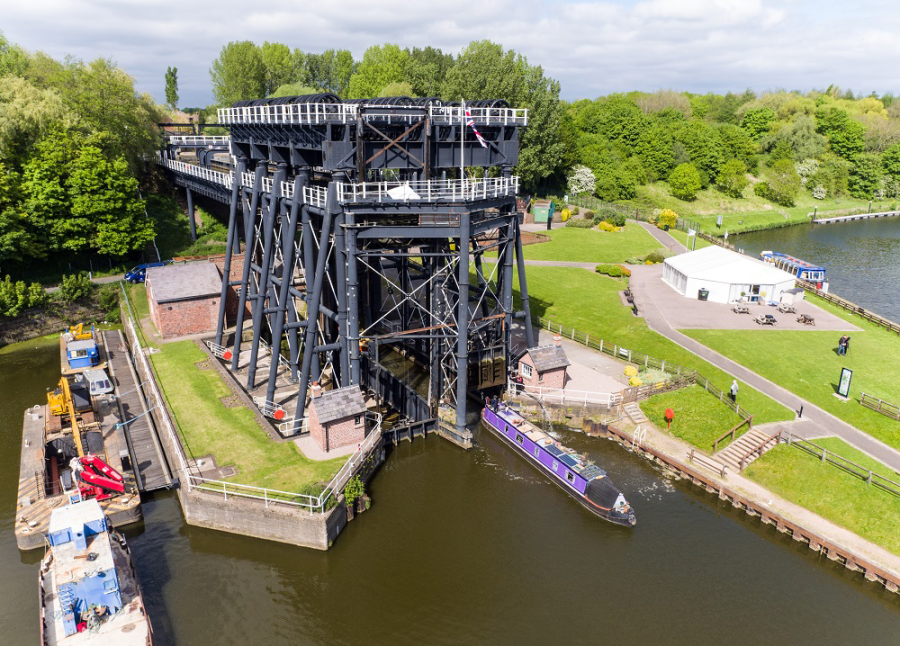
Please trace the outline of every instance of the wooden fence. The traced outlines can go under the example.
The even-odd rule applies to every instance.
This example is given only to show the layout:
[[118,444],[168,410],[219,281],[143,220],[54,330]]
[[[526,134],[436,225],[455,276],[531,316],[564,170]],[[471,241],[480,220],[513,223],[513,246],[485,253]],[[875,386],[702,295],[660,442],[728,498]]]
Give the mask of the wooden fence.
[[900,497],[900,483],[885,477],[867,468],[840,456],[810,441],[795,437],[789,433],[785,436],[787,443],[807,452],[823,461],[831,464],[863,480],[870,484],[896,496]]
[[894,419],[900,420],[900,407],[869,395],[865,393],[861,393],[861,398],[860,403],[864,406]]
[[753,416],[751,415],[744,419],[728,431],[714,441],[713,446],[713,452],[714,454],[718,452],[718,446],[720,442],[724,441],[727,436],[729,439],[729,443],[735,440],[737,431],[744,425],[746,424],[749,431],[752,427],[752,422]]
[[821,291],[812,283],[798,279],[796,282],[798,286],[811,293],[825,300],[865,319],[896,334],[900,334],[900,325],[890,320],[868,311],[858,305],[840,297]]
[[649,369],[654,369],[673,375],[688,377],[716,397],[725,405],[741,417],[746,419],[753,415],[728,398],[725,392],[696,371],[665,360],[660,359],[605,341],[601,338],[592,337],[588,334],[538,316],[535,325],[558,334],[562,337],[594,349],[618,359]]

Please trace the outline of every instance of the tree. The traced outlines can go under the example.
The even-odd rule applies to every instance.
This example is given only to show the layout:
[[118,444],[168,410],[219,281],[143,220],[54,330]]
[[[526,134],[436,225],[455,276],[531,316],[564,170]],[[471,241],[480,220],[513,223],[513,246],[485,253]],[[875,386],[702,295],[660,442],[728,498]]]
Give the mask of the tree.
[[633,152],[641,161],[646,169],[653,179],[666,178],[675,166],[675,156],[672,137],[668,128],[655,121],[642,131],[634,147]]
[[455,64],[447,73],[441,95],[445,100],[506,99],[512,107],[529,109],[529,126],[521,135],[519,159],[517,171],[525,187],[534,190],[541,181],[559,171],[564,152],[559,136],[562,108],[559,99],[559,82],[544,76],[541,66],[530,66],[525,59],[512,50],[504,50],[501,45],[486,40],[472,42],[461,52]]
[[741,122],[741,127],[746,131],[753,141],[759,141],[769,130],[770,126],[775,120],[775,114],[769,107],[760,107],[748,110]]
[[382,89],[391,84],[402,81],[407,61],[409,57],[409,52],[395,44],[375,45],[368,48],[364,54],[362,60],[351,77],[348,90],[348,98],[352,99],[377,97]]
[[273,97],[299,96],[319,93],[321,91],[316,88],[297,83],[286,84],[279,87],[268,96]]
[[673,136],[675,140],[683,144],[690,156],[690,163],[708,178],[713,178],[718,175],[719,167],[722,163],[724,155],[723,150],[724,146],[715,128],[699,121],[695,121],[673,129]]
[[305,83],[325,91],[334,93],[343,98],[347,98],[349,83],[355,70],[356,64],[349,50],[338,50],[330,49],[320,54],[306,54],[305,59]]
[[250,41],[233,41],[223,47],[217,59],[213,61],[210,72],[213,94],[219,105],[229,106],[237,101],[264,98],[266,94],[266,68],[260,48]]
[[871,199],[876,196],[876,192],[882,188],[882,180],[884,173],[881,159],[878,155],[870,153],[863,153],[858,155],[853,160],[849,172],[849,193],[855,197],[863,199]]
[[19,191],[19,183],[20,179],[17,173],[7,168],[0,161],[0,263],[6,263],[10,261],[21,261],[33,255],[34,249],[34,241],[31,233],[28,228],[27,216],[21,208]]
[[748,169],[754,170],[759,162],[756,156],[757,146],[745,130],[732,124],[719,124],[715,126],[718,137],[722,144],[723,159],[736,159],[742,161]]
[[793,206],[801,187],[801,178],[795,170],[793,161],[787,159],[782,159],[774,163],[768,176],[768,198],[782,206]]
[[599,199],[610,202],[637,198],[637,183],[634,177],[632,176],[620,166],[614,166],[610,165],[595,169],[596,183],[594,193]]
[[678,166],[673,170],[668,179],[672,195],[679,199],[687,201],[695,198],[697,193],[701,188],[701,179],[697,168],[693,164],[687,163]]
[[593,173],[588,167],[581,165],[577,165],[572,168],[568,176],[568,189],[570,194],[574,196],[585,194],[593,194],[596,183],[596,179]]
[[74,124],[75,118],[65,106],[59,94],[51,89],[39,89],[21,77],[5,77],[0,85],[0,158],[8,164],[11,170],[20,167],[32,153],[38,140],[54,127],[66,127]]
[[731,159],[723,165],[717,178],[716,183],[720,190],[732,197],[738,198],[742,197],[743,191],[749,183],[747,176],[747,166],[743,161],[736,159]]
[[378,92],[377,96],[384,97],[402,97],[400,96],[412,97],[416,96],[410,83],[403,81],[405,82],[396,82],[390,84]]
[[28,66],[28,55],[23,49],[14,44],[10,43],[0,30],[0,78],[8,75],[17,76],[23,76]]
[[835,107],[822,107],[817,112],[817,131],[828,138],[831,150],[844,159],[851,159],[857,154],[863,151],[865,147],[864,135],[866,130],[863,125],[857,121],[851,119],[845,111]]
[[429,46],[422,49],[414,48],[410,51],[403,74],[403,80],[411,85],[412,90],[410,96],[428,97],[433,96],[439,96],[447,71],[455,64],[452,54],[445,54],[439,49]]
[[885,150],[882,156],[882,163],[884,172],[896,180],[900,180],[900,143],[891,146]]
[[301,82],[302,73],[297,67],[297,59],[288,46],[280,43],[273,43],[265,41],[259,50],[264,68],[264,93],[267,97],[278,88],[289,83]]
[[169,66],[165,75],[165,94],[167,104],[173,111],[177,109],[178,97],[177,67],[173,67]]

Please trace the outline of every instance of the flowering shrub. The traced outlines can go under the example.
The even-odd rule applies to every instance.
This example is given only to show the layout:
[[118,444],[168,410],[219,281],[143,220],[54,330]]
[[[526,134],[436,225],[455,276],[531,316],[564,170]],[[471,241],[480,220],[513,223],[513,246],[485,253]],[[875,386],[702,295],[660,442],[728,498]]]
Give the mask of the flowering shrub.
[[827,196],[827,192],[825,188],[821,185],[817,185],[812,191],[812,195],[814,199],[821,200]]
[[581,165],[576,165],[571,170],[567,178],[569,191],[573,195],[577,195],[586,193],[591,195],[594,191],[596,186],[596,179],[593,173],[588,167]]

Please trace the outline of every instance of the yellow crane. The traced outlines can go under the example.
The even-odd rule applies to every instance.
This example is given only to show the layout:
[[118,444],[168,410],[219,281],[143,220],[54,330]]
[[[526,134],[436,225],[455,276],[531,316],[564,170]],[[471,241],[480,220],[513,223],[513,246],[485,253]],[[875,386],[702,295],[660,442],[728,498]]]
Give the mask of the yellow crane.
[[79,424],[69,382],[67,378],[63,376],[60,381],[57,389],[48,393],[47,397],[49,410],[50,414],[58,416],[68,414],[72,428],[72,432],[78,456],[82,457],[85,455],[82,443],[80,423]]

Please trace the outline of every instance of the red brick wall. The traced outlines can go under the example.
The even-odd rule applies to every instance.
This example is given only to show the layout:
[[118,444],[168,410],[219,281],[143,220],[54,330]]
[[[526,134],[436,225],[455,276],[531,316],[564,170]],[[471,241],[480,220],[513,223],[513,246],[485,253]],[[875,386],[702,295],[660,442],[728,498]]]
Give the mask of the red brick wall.
[[153,320],[161,336],[165,338],[203,333],[215,331],[218,312],[219,296],[202,298],[158,304],[151,298],[151,318],[155,308],[156,316]]
[[[535,368],[530,356],[527,352],[520,360],[519,365],[519,374],[523,380],[523,384],[529,386],[560,389],[564,388],[566,379],[566,370],[564,367],[547,371],[540,375]],[[522,367],[523,364],[531,366],[532,370],[532,375],[530,378],[523,372]]]
[[[239,301],[236,287],[230,287],[226,296],[226,314],[229,324],[233,324],[236,320]],[[229,282],[240,281],[242,278],[244,263],[244,255],[236,255],[232,257]],[[212,257],[208,260],[214,263],[218,269],[221,276],[224,270],[225,255]],[[249,303],[245,307],[245,316],[250,316],[251,313]]]
[[339,419],[324,425],[319,422],[315,407],[315,398],[309,408],[309,429],[312,436],[323,451],[329,451],[343,446],[361,443],[365,438],[365,415],[360,415],[360,424],[355,424],[355,417],[350,417]]

